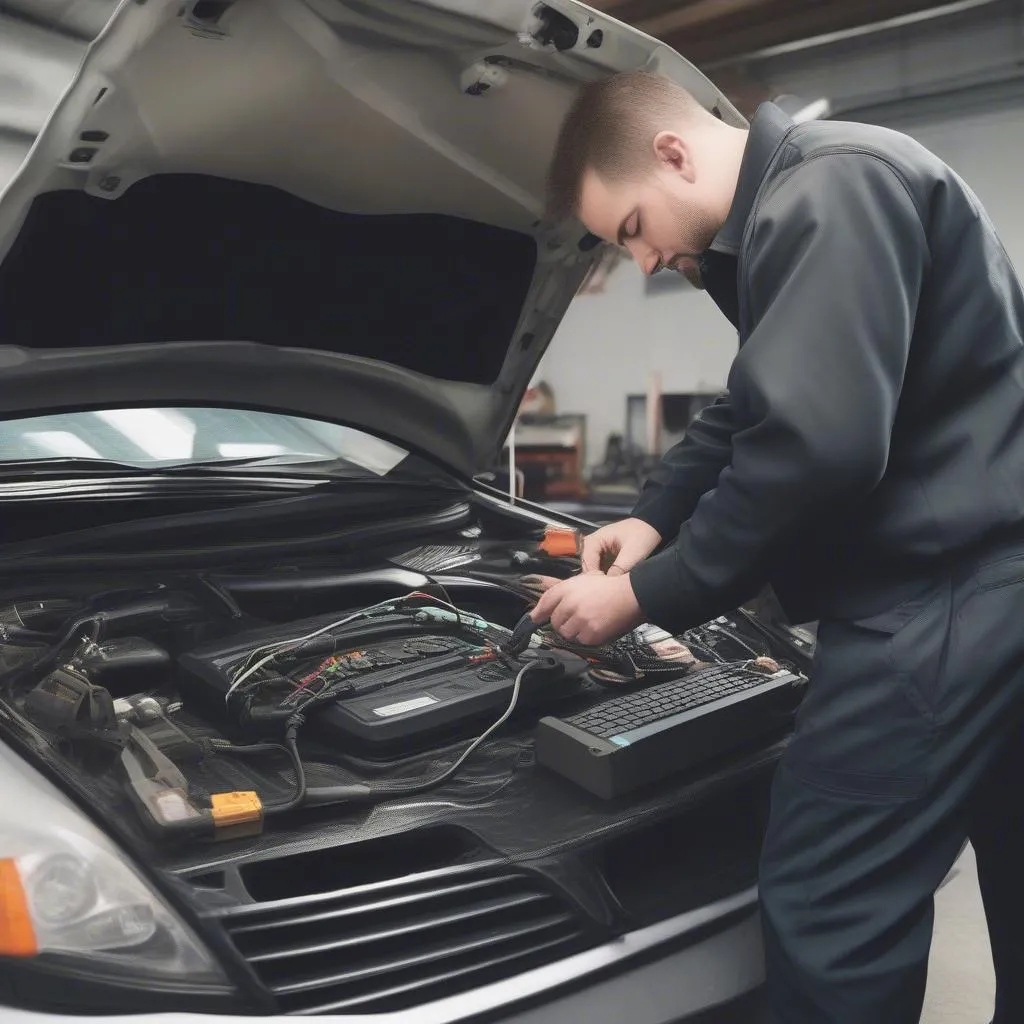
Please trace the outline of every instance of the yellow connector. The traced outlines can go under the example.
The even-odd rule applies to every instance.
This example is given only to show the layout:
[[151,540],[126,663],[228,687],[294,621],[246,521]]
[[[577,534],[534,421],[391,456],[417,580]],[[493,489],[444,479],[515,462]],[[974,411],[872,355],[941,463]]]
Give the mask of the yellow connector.
[[216,793],[211,795],[211,813],[215,827],[219,829],[248,823],[261,822],[263,815],[263,805],[257,793],[250,791]]

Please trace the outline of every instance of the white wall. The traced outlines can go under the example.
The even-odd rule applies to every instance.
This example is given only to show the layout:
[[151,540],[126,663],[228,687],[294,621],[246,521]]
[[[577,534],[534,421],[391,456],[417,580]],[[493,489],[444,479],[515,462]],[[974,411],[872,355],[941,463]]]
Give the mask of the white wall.
[[808,98],[830,97],[837,117],[849,116],[901,130],[920,140],[961,174],[985,205],[1019,271],[1024,273],[1024,211],[1020,204],[1019,172],[1024,163],[1024,2],[994,2],[964,13],[909,26],[899,31],[856,38],[832,46],[776,56],[756,66],[756,72],[778,92],[792,92]]
[[933,120],[908,126],[893,125],[911,134],[943,159],[959,173],[976,193],[989,214],[1018,273],[1024,272],[1024,208],[1021,203],[1020,171],[1024,164],[1024,104],[950,118]]
[[608,434],[625,430],[626,394],[646,394],[653,371],[660,371],[663,392],[715,393],[723,387],[736,349],[736,333],[708,296],[694,290],[646,298],[642,273],[631,263],[620,263],[609,277],[603,294],[576,297],[540,365],[535,379],[546,379],[554,389],[558,412],[587,414],[587,462],[592,465],[602,460]]

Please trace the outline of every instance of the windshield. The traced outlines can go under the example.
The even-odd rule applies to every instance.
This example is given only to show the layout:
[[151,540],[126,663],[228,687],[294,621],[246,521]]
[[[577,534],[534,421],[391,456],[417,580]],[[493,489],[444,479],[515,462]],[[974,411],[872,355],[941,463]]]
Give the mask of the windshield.
[[402,448],[353,428],[281,414],[230,409],[158,408],[154,409],[123,409],[68,413],[0,422],[0,465],[45,459],[111,461],[143,468],[225,463],[248,459],[266,459],[281,467],[300,466],[306,471],[322,463],[326,471],[377,479],[394,474],[399,467],[408,468],[412,457]]

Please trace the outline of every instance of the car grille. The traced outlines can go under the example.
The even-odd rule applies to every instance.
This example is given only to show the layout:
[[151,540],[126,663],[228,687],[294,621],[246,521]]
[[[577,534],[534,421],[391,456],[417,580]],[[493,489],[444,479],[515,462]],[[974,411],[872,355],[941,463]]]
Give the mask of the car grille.
[[231,913],[224,922],[235,945],[287,1014],[314,1014],[333,1012],[378,1013],[404,1009],[513,976],[589,946],[585,924],[567,904],[532,877],[490,868],[435,872],[345,891],[249,907]]

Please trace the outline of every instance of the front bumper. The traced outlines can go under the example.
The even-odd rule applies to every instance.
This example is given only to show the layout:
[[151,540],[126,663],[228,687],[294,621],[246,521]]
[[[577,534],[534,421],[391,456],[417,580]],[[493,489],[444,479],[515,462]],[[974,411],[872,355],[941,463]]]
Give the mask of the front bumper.
[[[458,1024],[463,1021],[492,1021],[496,1024],[558,1024],[584,1019],[589,1024],[729,1024],[750,1019],[749,1003],[763,982],[763,956],[756,890],[749,891],[631,933],[597,947],[496,984],[400,1012],[368,1015],[327,1015],[317,1019],[336,1024]],[[282,1024],[295,1018],[163,1013],[156,1011],[113,1018],[119,1024],[253,1024],[254,1019]],[[39,1013],[0,1006],[0,1018],[6,1024],[80,1024],[82,1018],[70,1015]]]

